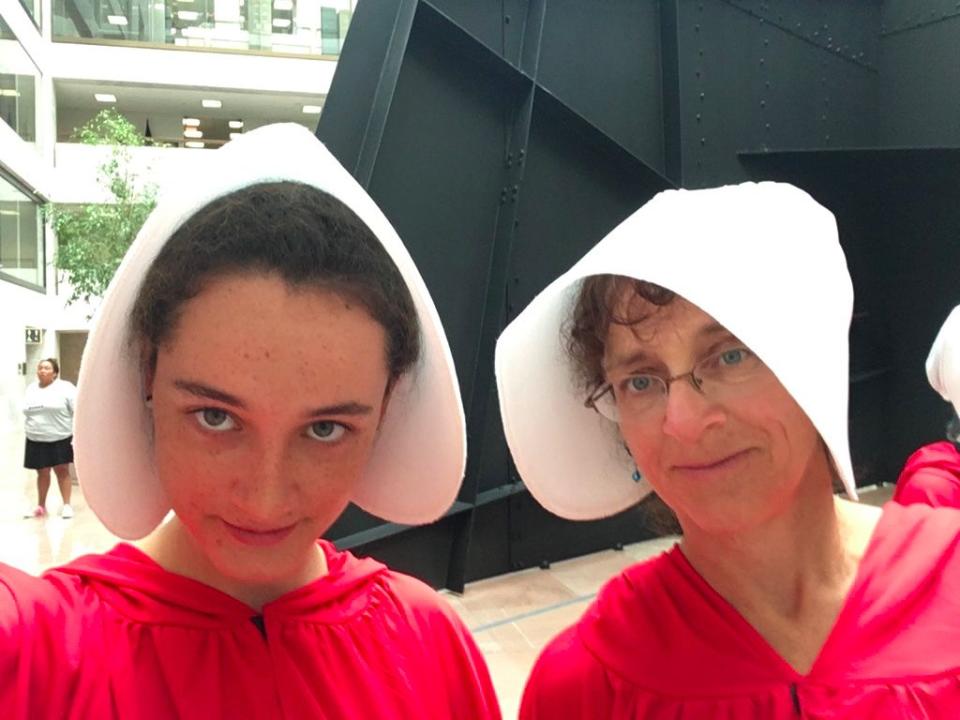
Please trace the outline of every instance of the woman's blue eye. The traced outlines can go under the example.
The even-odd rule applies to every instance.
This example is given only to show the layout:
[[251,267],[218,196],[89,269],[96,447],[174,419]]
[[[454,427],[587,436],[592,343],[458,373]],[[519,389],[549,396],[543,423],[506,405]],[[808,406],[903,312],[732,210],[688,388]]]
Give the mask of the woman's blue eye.
[[221,431],[233,429],[235,427],[235,423],[228,413],[218,408],[207,408],[196,411],[194,414],[201,426],[207,429]]
[[735,365],[741,363],[745,358],[745,351],[739,347],[722,352],[720,355],[720,360],[723,365]]
[[632,392],[643,392],[648,390],[651,388],[652,382],[650,377],[645,375],[640,375],[638,376],[634,376],[629,379],[629,387]]
[[346,433],[346,427],[337,422],[329,421],[319,421],[311,424],[308,428],[307,435],[311,438],[322,442],[331,443],[337,441]]

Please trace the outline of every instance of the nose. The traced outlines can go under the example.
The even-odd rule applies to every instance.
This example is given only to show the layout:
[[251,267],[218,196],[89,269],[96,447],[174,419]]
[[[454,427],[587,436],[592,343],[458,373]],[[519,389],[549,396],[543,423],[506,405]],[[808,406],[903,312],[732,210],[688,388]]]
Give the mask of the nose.
[[266,440],[253,446],[235,476],[232,486],[233,503],[241,512],[246,520],[272,526],[292,519],[290,515],[295,502],[296,485],[288,466],[288,450],[284,442],[277,440]]
[[664,433],[685,444],[694,444],[700,441],[704,433],[710,428],[722,424],[725,420],[725,413],[722,408],[694,386],[691,382],[681,380],[672,384],[665,400],[665,410],[662,428]]

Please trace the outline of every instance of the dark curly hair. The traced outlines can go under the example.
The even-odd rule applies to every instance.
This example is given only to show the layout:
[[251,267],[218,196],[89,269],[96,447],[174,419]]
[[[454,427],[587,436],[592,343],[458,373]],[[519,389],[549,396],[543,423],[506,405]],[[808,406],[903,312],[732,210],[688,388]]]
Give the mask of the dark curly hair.
[[130,340],[139,349],[149,371],[155,368],[157,349],[174,334],[183,305],[202,291],[205,282],[213,277],[236,272],[277,272],[290,286],[310,286],[340,294],[360,304],[385,329],[387,337],[387,365],[392,382],[412,366],[420,356],[420,328],[414,302],[400,272],[374,234],[353,211],[337,199],[309,185],[286,181],[256,184],[218,198],[197,212],[170,237],[147,272],[130,316]]
[[[563,329],[566,349],[579,382],[586,391],[590,392],[604,383],[603,359],[608,332],[611,324],[634,325],[646,319],[650,314],[620,315],[624,293],[629,290],[657,307],[667,305],[677,296],[674,292],[653,283],[617,275],[595,275],[583,280],[572,312]],[[629,302],[626,306],[628,312],[630,307]]]

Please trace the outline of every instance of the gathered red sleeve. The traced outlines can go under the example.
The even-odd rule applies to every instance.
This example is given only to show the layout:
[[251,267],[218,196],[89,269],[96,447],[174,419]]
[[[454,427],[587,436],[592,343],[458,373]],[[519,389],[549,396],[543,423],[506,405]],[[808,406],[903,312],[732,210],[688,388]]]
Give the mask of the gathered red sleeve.
[[912,454],[908,459],[898,478],[892,500],[902,505],[918,503],[934,506],[960,507],[960,452],[952,442],[942,441],[922,447]]

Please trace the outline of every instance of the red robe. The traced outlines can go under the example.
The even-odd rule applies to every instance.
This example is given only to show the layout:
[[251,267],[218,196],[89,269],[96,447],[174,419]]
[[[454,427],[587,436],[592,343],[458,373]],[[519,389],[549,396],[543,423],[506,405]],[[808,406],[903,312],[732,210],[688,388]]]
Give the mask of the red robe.
[[631,567],[608,583],[580,621],[551,642],[540,657],[527,684],[520,714],[522,720],[597,718],[616,720],[795,720],[799,718],[823,720],[956,720],[960,713],[960,511],[888,504],[858,569],[857,576],[836,623],[809,674],[801,675],[789,666],[734,608],[714,591],[676,548],[650,561]]
[[952,442],[942,441],[921,447],[909,457],[897,481],[896,488],[892,499],[901,504],[921,503],[936,506],[960,507],[960,453]]
[[359,559],[322,542],[330,574],[266,605],[260,615],[246,605],[204,584],[167,572],[136,548],[123,543],[107,554],[86,556],[37,578],[8,567],[0,567],[0,716],[5,720],[65,719],[184,720],[315,718],[334,720],[417,718],[498,719],[500,715],[486,666],[469,634],[453,611],[429,588],[370,559]]

